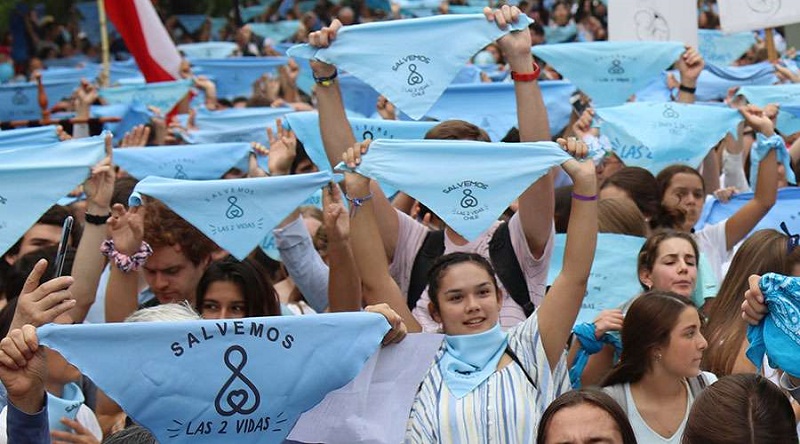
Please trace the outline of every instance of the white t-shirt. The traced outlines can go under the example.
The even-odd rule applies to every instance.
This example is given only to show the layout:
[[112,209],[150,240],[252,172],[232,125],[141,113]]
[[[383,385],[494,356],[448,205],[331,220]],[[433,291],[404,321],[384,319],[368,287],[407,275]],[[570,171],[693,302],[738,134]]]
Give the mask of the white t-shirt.
[[730,259],[731,251],[727,249],[727,242],[725,230],[727,219],[716,224],[706,225],[700,230],[694,232],[694,237],[697,243],[702,257],[705,257],[719,283],[724,279],[723,265]]

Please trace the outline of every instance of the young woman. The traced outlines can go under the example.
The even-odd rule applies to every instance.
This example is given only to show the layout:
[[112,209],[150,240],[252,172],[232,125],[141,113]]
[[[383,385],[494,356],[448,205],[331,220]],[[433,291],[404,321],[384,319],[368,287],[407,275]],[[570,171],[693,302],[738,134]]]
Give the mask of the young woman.
[[745,352],[749,344],[746,338],[747,324],[741,320],[741,308],[744,293],[748,288],[748,277],[754,274],[761,275],[771,272],[787,275],[800,275],[797,269],[800,264],[800,249],[796,248],[791,252],[787,246],[790,238],[778,231],[768,229],[755,232],[745,240],[735,254],[717,297],[707,304],[705,312],[710,320],[703,331],[710,344],[704,357],[703,368],[720,376],[736,373],[755,373],[756,369],[746,357]]
[[618,444],[637,444],[636,438],[626,415],[619,405],[607,394],[595,388],[585,388],[565,393],[555,400],[545,411],[542,417],[537,438],[537,444],[570,444],[593,443]]
[[247,259],[239,261],[232,257],[211,263],[203,275],[198,285],[196,300],[198,310],[204,319],[232,319],[237,318],[280,315],[281,311],[277,293],[272,285],[268,282],[256,264]]
[[698,311],[686,297],[670,292],[652,291],[646,293],[631,304],[623,323],[622,336],[623,349],[620,361],[601,385],[626,411],[638,441],[645,443],[679,443],[695,397],[704,386],[714,382],[717,378],[708,372],[701,375],[700,365],[707,343],[701,333],[701,323]]

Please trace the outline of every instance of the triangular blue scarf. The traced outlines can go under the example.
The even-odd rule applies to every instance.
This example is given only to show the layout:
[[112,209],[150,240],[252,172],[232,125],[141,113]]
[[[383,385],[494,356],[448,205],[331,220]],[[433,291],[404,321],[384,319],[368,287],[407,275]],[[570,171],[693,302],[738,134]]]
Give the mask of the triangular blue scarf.
[[771,367],[780,369],[792,375],[800,375],[800,361],[797,357],[800,353],[800,278],[783,276],[775,273],[767,273],[760,278],[759,285],[769,312],[758,326],[748,326],[747,337],[749,344],[746,354],[750,361],[760,370],[763,364],[763,358],[766,353]]
[[[789,231],[793,233],[800,233],[800,218],[797,214],[800,203],[800,187],[787,187],[778,190],[776,203],[754,228],[750,233],[762,229],[769,229],[780,230],[781,223],[785,222]],[[719,223],[729,218],[755,197],[753,192],[735,194],[728,203],[723,203],[713,198],[706,204],[699,220],[695,227],[697,231],[706,225]]]
[[193,59],[191,62],[196,71],[212,78],[216,84],[218,97],[231,99],[239,96],[250,97],[252,93],[252,84],[266,73],[276,74],[279,67],[287,64],[288,60],[286,57],[235,57],[233,58],[201,59]]
[[[800,103],[800,84],[780,84],[782,85],[759,86],[746,86],[739,89],[738,94],[746,97],[749,102],[758,106],[763,107],[772,103],[781,104],[796,104]],[[780,111],[778,117],[777,126],[779,130],[787,134],[791,134],[800,130],[800,118],[788,112]]]
[[721,107],[672,103],[636,102],[617,107],[596,109],[596,114],[601,120],[601,132],[608,137],[615,152],[626,165],[643,167],[656,174],[671,164],[685,164],[696,168],[712,147],[728,133],[737,134],[737,125],[743,119],[736,110]]
[[242,20],[246,23],[253,19],[257,16],[265,13],[266,9],[264,5],[257,4],[252,6],[246,7],[241,7],[240,12]]
[[[707,64],[697,81],[696,101],[721,101],[725,99],[730,88],[751,85],[771,85],[776,82],[775,69],[771,64],[766,62],[757,64],[742,66],[727,66],[723,67]],[[672,72],[679,81],[681,76],[677,71]]]
[[537,45],[532,48],[533,54],[544,60],[585,93],[591,97],[595,107],[619,105],[626,102],[629,97],[646,86],[656,76],[675,62],[684,50],[683,44],[676,42],[642,42],[600,42],[547,45]]
[[300,45],[289,50],[288,54],[293,57],[312,58],[335,64],[371,85],[412,118],[417,120],[423,117],[450,83],[467,60],[489,43],[514,30],[526,30],[531,21],[527,16],[523,16],[506,30],[501,30],[481,14],[436,16],[429,18],[370,23],[341,28],[333,44],[329,48],[319,49],[306,45]]
[[294,112],[292,107],[256,107],[252,108],[234,108],[217,111],[210,111],[204,108],[198,109],[195,119],[195,125],[202,130],[228,130],[233,128],[246,127],[251,127],[257,125],[262,125],[262,132],[269,125],[275,129],[274,124],[275,119],[280,118],[287,114]]
[[462,398],[481,384],[493,374],[508,345],[508,336],[497,324],[488,331],[476,334],[466,335],[445,335],[445,350],[438,363],[443,379],[451,393],[458,399]]
[[449,140],[378,140],[371,143],[368,154],[364,156],[355,171],[409,194],[427,206],[454,230],[467,239],[473,240],[492,225],[514,199],[553,167],[572,158],[554,142],[524,143],[495,143]]
[[750,181],[754,192],[756,191],[758,171],[760,163],[773,149],[776,153],[776,158],[778,162],[784,166],[787,181],[791,184],[796,184],[796,180],[794,172],[791,165],[791,158],[782,137],[776,134],[768,138],[758,132],[756,141],[752,147],[750,153],[751,164],[750,167]]
[[[377,114],[376,104],[380,94],[371,86],[353,75],[340,73],[338,77],[344,106],[347,111],[358,114],[358,117],[371,117]],[[305,62],[308,63],[308,60],[301,59],[299,63]],[[313,84],[313,75],[310,80]]]
[[147,106],[155,106],[163,113],[167,113],[188,94],[191,84],[191,80],[178,80],[180,81],[152,83],[139,85],[132,85],[110,88],[102,88],[98,94],[110,104],[127,104],[133,101],[137,101]]
[[62,397],[57,397],[47,392],[47,410],[50,430],[58,430],[66,432],[72,432],[74,431],[62,423],[61,419],[65,417],[75,421],[79,408],[84,402],[84,396],[79,385],[75,383],[69,383],[63,386]]
[[57,135],[55,125],[16,129],[12,130],[0,131],[0,151],[11,148],[22,148],[26,146],[41,145],[48,145],[56,143],[60,141]]
[[[485,130],[493,141],[500,141],[511,128],[517,126],[516,101],[513,83],[482,83],[467,85],[455,85],[448,87],[427,115],[440,120],[462,119],[474,124]],[[558,135],[567,126],[572,110],[569,99],[576,90],[574,85],[565,81],[549,81],[539,83],[547,112],[551,135]],[[477,102],[481,106],[474,106]]]
[[176,179],[193,180],[205,180],[220,179],[226,171],[235,166],[248,157],[251,150],[249,143],[227,143],[225,144],[205,144],[189,146],[151,146],[153,147],[115,149],[113,154],[114,162],[130,174],[140,180],[150,176],[171,177]]
[[727,66],[732,64],[737,60],[751,47],[756,43],[755,34],[750,31],[731,34],[725,34],[719,30],[698,29],[699,45],[699,50],[705,61],[708,63],[720,66]]
[[170,179],[151,176],[139,182],[130,198],[130,206],[141,205],[141,194],[147,195],[158,199],[238,259],[243,260],[267,235],[275,226],[316,190],[322,187],[335,178],[329,171],[320,173],[273,177],[224,180],[197,181]]
[[47,209],[85,180],[89,175],[91,168],[105,156],[105,144],[103,136],[98,136],[49,145],[39,146],[34,149],[27,147],[0,151],[0,253],[5,253]]
[[[617,308],[632,297],[641,292],[641,286],[638,279],[636,254],[631,254],[639,251],[645,239],[640,237],[606,233],[598,233],[597,248],[588,283],[586,293],[579,313],[576,320],[576,324],[593,321],[602,310]],[[562,268],[566,239],[566,234],[555,234],[553,249],[547,279],[547,285],[552,285]]]
[[565,26],[548,26],[544,27],[545,39],[546,44],[555,44],[571,42],[575,40],[577,36],[577,27],[573,22]]
[[153,114],[143,103],[133,100],[122,116],[121,121],[113,125],[110,129],[114,135],[114,143],[118,144],[124,137],[127,132],[128,132],[138,125],[143,125],[149,123]]
[[229,42],[202,42],[196,43],[182,44],[177,46],[177,49],[190,59],[213,58],[223,58],[231,56],[238,47],[237,43]]
[[206,22],[208,18],[206,15],[200,14],[191,15],[185,14],[176,14],[175,16],[183,27],[190,33],[194,33],[200,29]]
[[[38,102],[38,88],[35,83],[28,82],[0,85],[0,103],[4,104],[0,108],[0,121],[41,119],[42,115]],[[64,97],[71,95],[72,91],[77,85],[71,80],[64,81],[60,80],[58,81],[49,81],[44,84],[48,97],[52,103]]]
[[299,24],[299,20],[283,20],[283,21],[264,23],[253,23],[249,25],[253,33],[271,41],[275,43],[283,41],[290,38],[298,31]]
[[[304,316],[282,316],[236,320],[63,325],[49,324],[39,329],[38,334],[41,343],[56,350],[88,376],[113,399],[137,422],[148,428],[161,443],[282,443],[301,414],[320,402],[326,394],[350,382],[378,347],[389,326],[383,316],[371,313],[342,313]],[[120,350],[113,359],[97,350]]]
[[232,127],[225,130],[217,129],[196,130],[186,133],[182,133],[181,136],[188,144],[212,144],[242,142],[250,143],[255,142],[267,147],[269,147],[269,140],[266,131],[266,127],[271,127],[275,129],[275,121],[255,124],[250,126]]
[[[349,118],[349,122],[357,142],[369,139],[423,139],[428,130],[436,126],[439,122],[421,122],[390,120],[358,118]],[[291,129],[302,143],[312,162],[321,170],[331,170],[331,166],[324,149],[319,124],[319,117],[317,112],[303,112],[286,115],[286,121]]]

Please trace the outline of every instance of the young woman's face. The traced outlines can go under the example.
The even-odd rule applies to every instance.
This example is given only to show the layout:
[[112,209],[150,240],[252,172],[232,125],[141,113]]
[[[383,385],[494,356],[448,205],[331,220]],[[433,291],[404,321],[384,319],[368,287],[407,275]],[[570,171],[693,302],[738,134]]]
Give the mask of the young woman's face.
[[210,284],[206,292],[202,306],[200,308],[201,314],[204,319],[235,319],[242,318],[247,316],[247,309],[245,300],[238,285],[229,281],[216,281]]
[[691,244],[686,239],[678,238],[669,238],[659,244],[656,258],[651,271],[643,270],[639,277],[642,283],[654,290],[671,291],[690,299],[695,289],[697,277],[697,258]]
[[589,443],[622,444],[623,440],[619,428],[612,417],[604,410],[591,404],[586,403],[564,408],[556,413],[551,419],[547,427],[545,444],[580,444]]
[[670,333],[670,340],[669,345],[661,349],[661,358],[660,363],[668,372],[677,376],[689,378],[696,376],[701,372],[700,366],[704,351],[708,344],[701,332],[701,321],[697,310],[693,307],[686,307],[679,317],[677,322]]
[[440,280],[437,298],[439,305],[438,313],[431,305],[430,310],[435,320],[443,325],[444,332],[449,335],[460,335],[481,333],[489,330],[498,324],[501,299],[493,283],[492,278],[483,267],[471,262],[463,262],[451,266],[446,269]]
[[685,231],[690,231],[693,226],[697,223],[703,208],[705,197],[702,181],[697,175],[688,173],[677,173],[672,178],[666,190],[662,199],[662,205],[670,209],[679,209],[685,212],[686,219],[683,227],[674,227]]

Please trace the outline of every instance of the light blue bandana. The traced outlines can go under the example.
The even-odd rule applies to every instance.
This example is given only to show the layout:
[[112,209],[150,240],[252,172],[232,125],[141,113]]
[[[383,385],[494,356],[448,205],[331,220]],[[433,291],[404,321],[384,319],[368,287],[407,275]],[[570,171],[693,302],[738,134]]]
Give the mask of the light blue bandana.
[[767,273],[761,277],[759,285],[769,312],[758,326],[748,326],[747,338],[750,344],[746,352],[747,358],[760,370],[763,364],[763,358],[766,353],[771,367],[780,369],[792,375],[800,375],[800,360],[798,356],[800,352],[800,278],[783,276],[775,273]]
[[497,325],[485,332],[468,335],[445,335],[445,350],[438,363],[443,379],[449,390],[457,399],[463,398],[490,377],[497,369],[498,364],[508,346],[508,335]]
[[737,60],[751,47],[756,43],[755,35],[751,32],[743,32],[731,34],[725,34],[719,30],[698,29],[699,45],[699,50],[705,61],[712,64],[720,66],[726,66],[730,65]]
[[269,142],[266,131],[266,126],[271,126],[274,131],[275,127],[274,122],[269,122],[243,127],[234,127],[226,130],[214,129],[192,131],[187,133],[182,133],[181,136],[188,144],[213,144],[239,142],[255,142],[267,147],[269,146]]
[[185,14],[178,14],[174,17],[176,17],[182,26],[190,33],[194,33],[198,31],[206,22],[208,18],[206,15],[202,14],[191,15]]
[[[349,118],[349,122],[354,135],[357,141],[363,141],[367,139],[423,139],[428,130],[436,126],[439,122],[421,122],[390,120],[356,118]],[[286,120],[289,126],[303,145],[313,163],[321,170],[331,170],[331,166],[326,155],[319,126],[318,112],[302,112],[287,115]]]
[[[786,187],[778,190],[776,203],[754,228],[752,232],[762,229],[769,229],[780,230],[780,222],[785,222],[790,233],[800,233],[800,187]],[[729,218],[739,210],[753,198],[753,192],[735,194],[728,203],[723,203],[713,198],[705,204],[703,211],[698,222],[694,228],[698,230],[709,224],[716,224]]]
[[237,43],[229,42],[202,42],[198,43],[182,44],[177,46],[177,49],[190,59],[213,58],[223,58],[232,56],[234,52],[238,47]]
[[220,179],[226,171],[247,159],[251,149],[249,143],[227,143],[223,144],[205,144],[189,146],[155,146],[133,149],[129,148],[115,149],[113,156],[114,162],[130,174],[140,180],[150,176],[156,176],[187,180],[207,180]]
[[426,205],[455,231],[469,240],[473,240],[492,225],[514,199],[553,167],[572,158],[554,142],[526,143],[494,143],[452,140],[378,140],[371,143],[368,154],[364,156],[356,172],[407,193]]
[[283,21],[264,23],[251,23],[250,27],[253,33],[270,40],[275,43],[284,41],[292,37],[298,30],[300,22],[297,20],[283,20]]
[[[722,67],[707,65],[698,78],[697,83],[696,100],[701,101],[721,101],[725,99],[730,88],[752,85],[773,85],[777,80],[774,67],[767,62],[752,65]],[[680,74],[674,70],[675,79],[680,79]],[[673,93],[678,94],[677,90]]]
[[231,58],[207,59],[192,59],[191,62],[197,73],[201,73],[213,79],[217,87],[217,97],[232,99],[238,97],[251,97],[253,83],[266,73],[276,76],[279,67],[287,64],[289,60],[285,57],[235,57]]
[[73,433],[73,430],[62,423],[61,419],[65,417],[72,420],[76,418],[78,411],[85,400],[83,394],[79,385],[75,383],[67,383],[63,388],[62,397],[57,397],[47,392],[47,409],[50,431],[56,430]]
[[513,30],[526,30],[531,21],[527,16],[523,16],[507,30],[500,30],[496,24],[488,22],[483,15],[448,15],[419,19],[369,23],[341,28],[333,44],[329,48],[317,49],[307,45],[300,45],[289,50],[288,54],[294,57],[318,59],[336,65],[371,85],[412,118],[417,120],[423,117],[450,83],[467,60],[486,45]]
[[[428,112],[428,116],[441,120],[461,119],[474,124],[485,130],[493,141],[500,141],[511,128],[517,126],[516,101],[513,83],[482,83],[471,85],[456,85],[448,87],[432,109]],[[551,135],[556,136],[567,126],[572,110],[569,99],[576,90],[574,85],[565,81],[549,81],[539,83],[547,112]],[[481,106],[474,106],[477,102]]]
[[[746,86],[741,88],[738,92],[739,95],[743,95],[751,103],[761,107],[774,103],[782,105],[787,104],[793,105],[800,104],[800,84],[780,84],[782,85],[760,86]],[[778,115],[777,127],[782,132],[786,134],[792,134],[800,130],[800,118],[788,112],[780,111]]]
[[133,100],[125,111],[120,121],[113,125],[112,129],[114,136],[113,140],[115,144],[119,144],[127,132],[128,132],[138,125],[144,125],[150,122],[150,120],[153,114],[143,103]]
[[204,108],[198,109],[195,120],[195,125],[202,130],[229,130],[235,128],[251,127],[257,125],[262,125],[262,132],[266,132],[266,127],[270,126],[275,130],[274,121],[278,118],[280,118],[287,114],[294,112],[292,107],[254,107],[252,108],[233,108],[217,111],[210,111]]
[[[359,117],[371,117],[377,113],[376,103],[380,94],[371,86],[352,75],[340,73],[338,77],[345,109],[352,113],[356,113]],[[300,59],[302,62],[307,60]]]
[[626,102],[629,97],[646,86],[659,74],[675,62],[684,50],[683,44],[676,42],[640,42],[600,42],[547,45],[537,45],[532,48],[533,54],[550,64],[567,79],[592,98],[595,107],[619,105]]
[[782,137],[776,134],[768,138],[758,132],[756,140],[751,149],[750,154],[751,163],[750,170],[750,181],[754,192],[756,191],[758,170],[760,163],[773,149],[776,153],[777,161],[784,166],[787,181],[791,184],[796,184],[796,180],[794,172],[791,166],[791,158]]
[[582,374],[588,362],[590,356],[601,351],[606,344],[614,346],[615,352],[614,363],[616,363],[619,355],[622,350],[622,343],[619,335],[604,333],[599,340],[596,336],[596,328],[594,323],[590,322],[585,322],[576,325],[573,329],[574,336],[579,341],[581,346],[576,355],[573,366],[569,370],[569,375],[573,389],[578,389],[582,387],[581,378]]
[[151,176],[139,182],[129,200],[131,206],[141,205],[141,195],[147,195],[158,199],[235,257],[242,260],[264,239],[271,230],[308,197],[335,178],[330,172],[275,177],[200,181],[169,179]]
[[[582,306],[576,320],[576,324],[593,321],[602,310],[617,308],[634,296],[641,292],[641,286],[638,279],[637,270],[637,254],[644,242],[643,238],[618,234],[604,233],[598,233],[597,248]],[[561,271],[566,243],[566,234],[555,234],[553,250],[548,272],[547,285],[552,285],[558,275]]]
[[451,83],[451,85],[464,84],[472,84],[481,83],[481,69],[473,65],[465,65],[458,73]]
[[241,7],[240,12],[242,20],[246,23],[258,16],[262,14],[266,11],[266,6],[258,4],[257,5],[246,7]]
[[32,149],[25,147],[0,151],[0,253],[5,253],[47,209],[71,191],[88,177],[91,168],[105,156],[105,144],[103,136],[98,136],[36,147]]
[[574,41],[577,36],[577,27],[573,22],[565,26],[548,26],[544,27],[545,37],[545,42],[548,44],[554,44],[570,42]]
[[656,174],[666,167],[673,164],[685,164],[696,168],[712,147],[728,133],[737,134],[737,125],[742,119],[741,115],[733,109],[712,106],[692,105],[670,102],[666,103],[636,102],[617,107],[596,109],[596,114],[601,120],[601,132],[608,137],[615,152],[626,165],[643,167]]
[[163,82],[138,85],[132,85],[110,88],[101,89],[99,95],[110,104],[129,104],[130,102],[137,101],[147,106],[156,106],[162,113],[166,114],[171,110],[188,94],[191,84],[191,80],[180,80],[173,82]]
[[[73,87],[76,88],[80,83],[81,79],[93,80],[98,77],[102,70],[102,66],[97,64],[88,64],[80,68],[76,67],[67,67],[51,68],[41,71],[43,82],[72,82]],[[53,99],[48,96],[48,99]]]
[[22,148],[27,146],[42,145],[48,145],[56,143],[60,141],[57,135],[55,125],[16,129],[12,130],[0,131],[0,151],[8,149]]
[[667,87],[667,73],[665,72],[655,78],[642,89],[636,92],[635,97],[635,101],[640,102],[668,102],[673,101],[673,92]]
[[[42,118],[42,114],[38,102],[38,88],[36,84],[28,82],[26,83],[17,83],[0,85],[0,101],[3,105],[0,108],[0,121],[23,120],[33,120]],[[73,90],[77,85],[70,80],[66,81],[60,80],[58,81],[51,81],[43,83],[51,104],[63,97],[70,96]]]
[[[327,393],[345,385],[357,375],[366,361],[378,348],[389,326],[383,316],[371,313],[342,313],[302,316],[281,316],[235,320],[125,323],[67,325],[48,324],[38,330],[40,342],[56,350],[88,376],[136,421],[150,430],[160,443],[282,443],[301,414],[321,401]],[[97,350],[125,350],[112,358]]]

